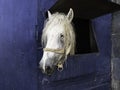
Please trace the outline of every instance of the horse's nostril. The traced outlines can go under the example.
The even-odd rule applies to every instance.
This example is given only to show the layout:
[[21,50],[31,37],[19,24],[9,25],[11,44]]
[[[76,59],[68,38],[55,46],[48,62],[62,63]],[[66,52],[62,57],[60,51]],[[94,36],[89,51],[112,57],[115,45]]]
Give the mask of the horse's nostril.
[[49,66],[47,66],[45,67],[46,71],[50,71],[51,69],[51,67]]
[[58,68],[58,72],[59,70],[61,72],[63,69],[63,64],[59,63],[58,66],[57,70]]
[[58,71],[61,71],[59,72],[63,71],[63,67],[58,67]]
[[51,66],[46,66],[45,68],[45,72],[47,75],[51,75],[53,72],[53,68],[49,67]]

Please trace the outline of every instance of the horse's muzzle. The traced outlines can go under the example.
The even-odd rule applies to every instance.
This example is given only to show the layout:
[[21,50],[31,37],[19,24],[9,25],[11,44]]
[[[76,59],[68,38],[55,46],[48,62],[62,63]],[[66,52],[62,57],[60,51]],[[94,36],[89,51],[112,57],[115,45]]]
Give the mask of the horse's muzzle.
[[43,73],[50,76],[51,75],[53,74],[54,70],[54,69],[49,66],[45,66],[45,71],[42,67],[40,68]]

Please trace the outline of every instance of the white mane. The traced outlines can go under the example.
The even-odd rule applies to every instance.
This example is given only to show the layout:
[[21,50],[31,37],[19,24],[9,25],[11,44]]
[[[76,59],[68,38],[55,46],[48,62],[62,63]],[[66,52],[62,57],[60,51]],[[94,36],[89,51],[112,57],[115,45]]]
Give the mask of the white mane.
[[42,46],[45,47],[47,42],[47,31],[50,30],[49,27],[54,27],[56,25],[60,24],[64,25],[64,27],[66,31],[67,32],[64,32],[68,34],[64,37],[66,38],[68,43],[65,42],[67,47],[66,46],[67,55],[70,54],[74,54],[75,52],[75,34],[73,28],[73,27],[70,21],[68,20],[66,15],[62,13],[57,13],[59,12],[52,14],[52,16],[45,21],[44,28],[42,34],[42,41],[41,39],[42,43]]

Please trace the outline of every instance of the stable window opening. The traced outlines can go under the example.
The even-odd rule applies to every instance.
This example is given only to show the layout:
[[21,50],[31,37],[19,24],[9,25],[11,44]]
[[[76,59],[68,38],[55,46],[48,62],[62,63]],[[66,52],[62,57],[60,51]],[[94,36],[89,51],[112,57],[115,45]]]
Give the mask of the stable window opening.
[[79,54],[92,53],[97,53],[99,51],[98,48],[96,39],[94,31],[94,27],[92,25],[91,20],[85,19],[74,18],[73,20],[73,24],[75,29],[76,39],[76,43],[75,54]]

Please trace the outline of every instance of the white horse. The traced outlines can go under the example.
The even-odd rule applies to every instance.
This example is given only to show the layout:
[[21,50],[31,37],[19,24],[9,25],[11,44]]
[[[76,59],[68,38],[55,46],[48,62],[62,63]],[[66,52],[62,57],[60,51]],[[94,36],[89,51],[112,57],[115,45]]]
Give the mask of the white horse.
[[50,11],[48,11],[48,18],[45,22],[44,28],[42,34],[42,43],[43,49],[44,53],[43,51],[43,56],[39,64],[40,64],[40,68],[41,68],[43,73],[50,75],[52,74],[56,66],[58,67],[58,70],[62,70],[63,69],[63,65],[66,60],[68,55],[73,55],[75,51],[74,52],[75,46],[75,35],[72,24],[71,24],[74,14],[72,9],[70,7],[70,9],[67,15],[63,14],[64,13],[59,13],[57,12],[53,14],[50,13]]

